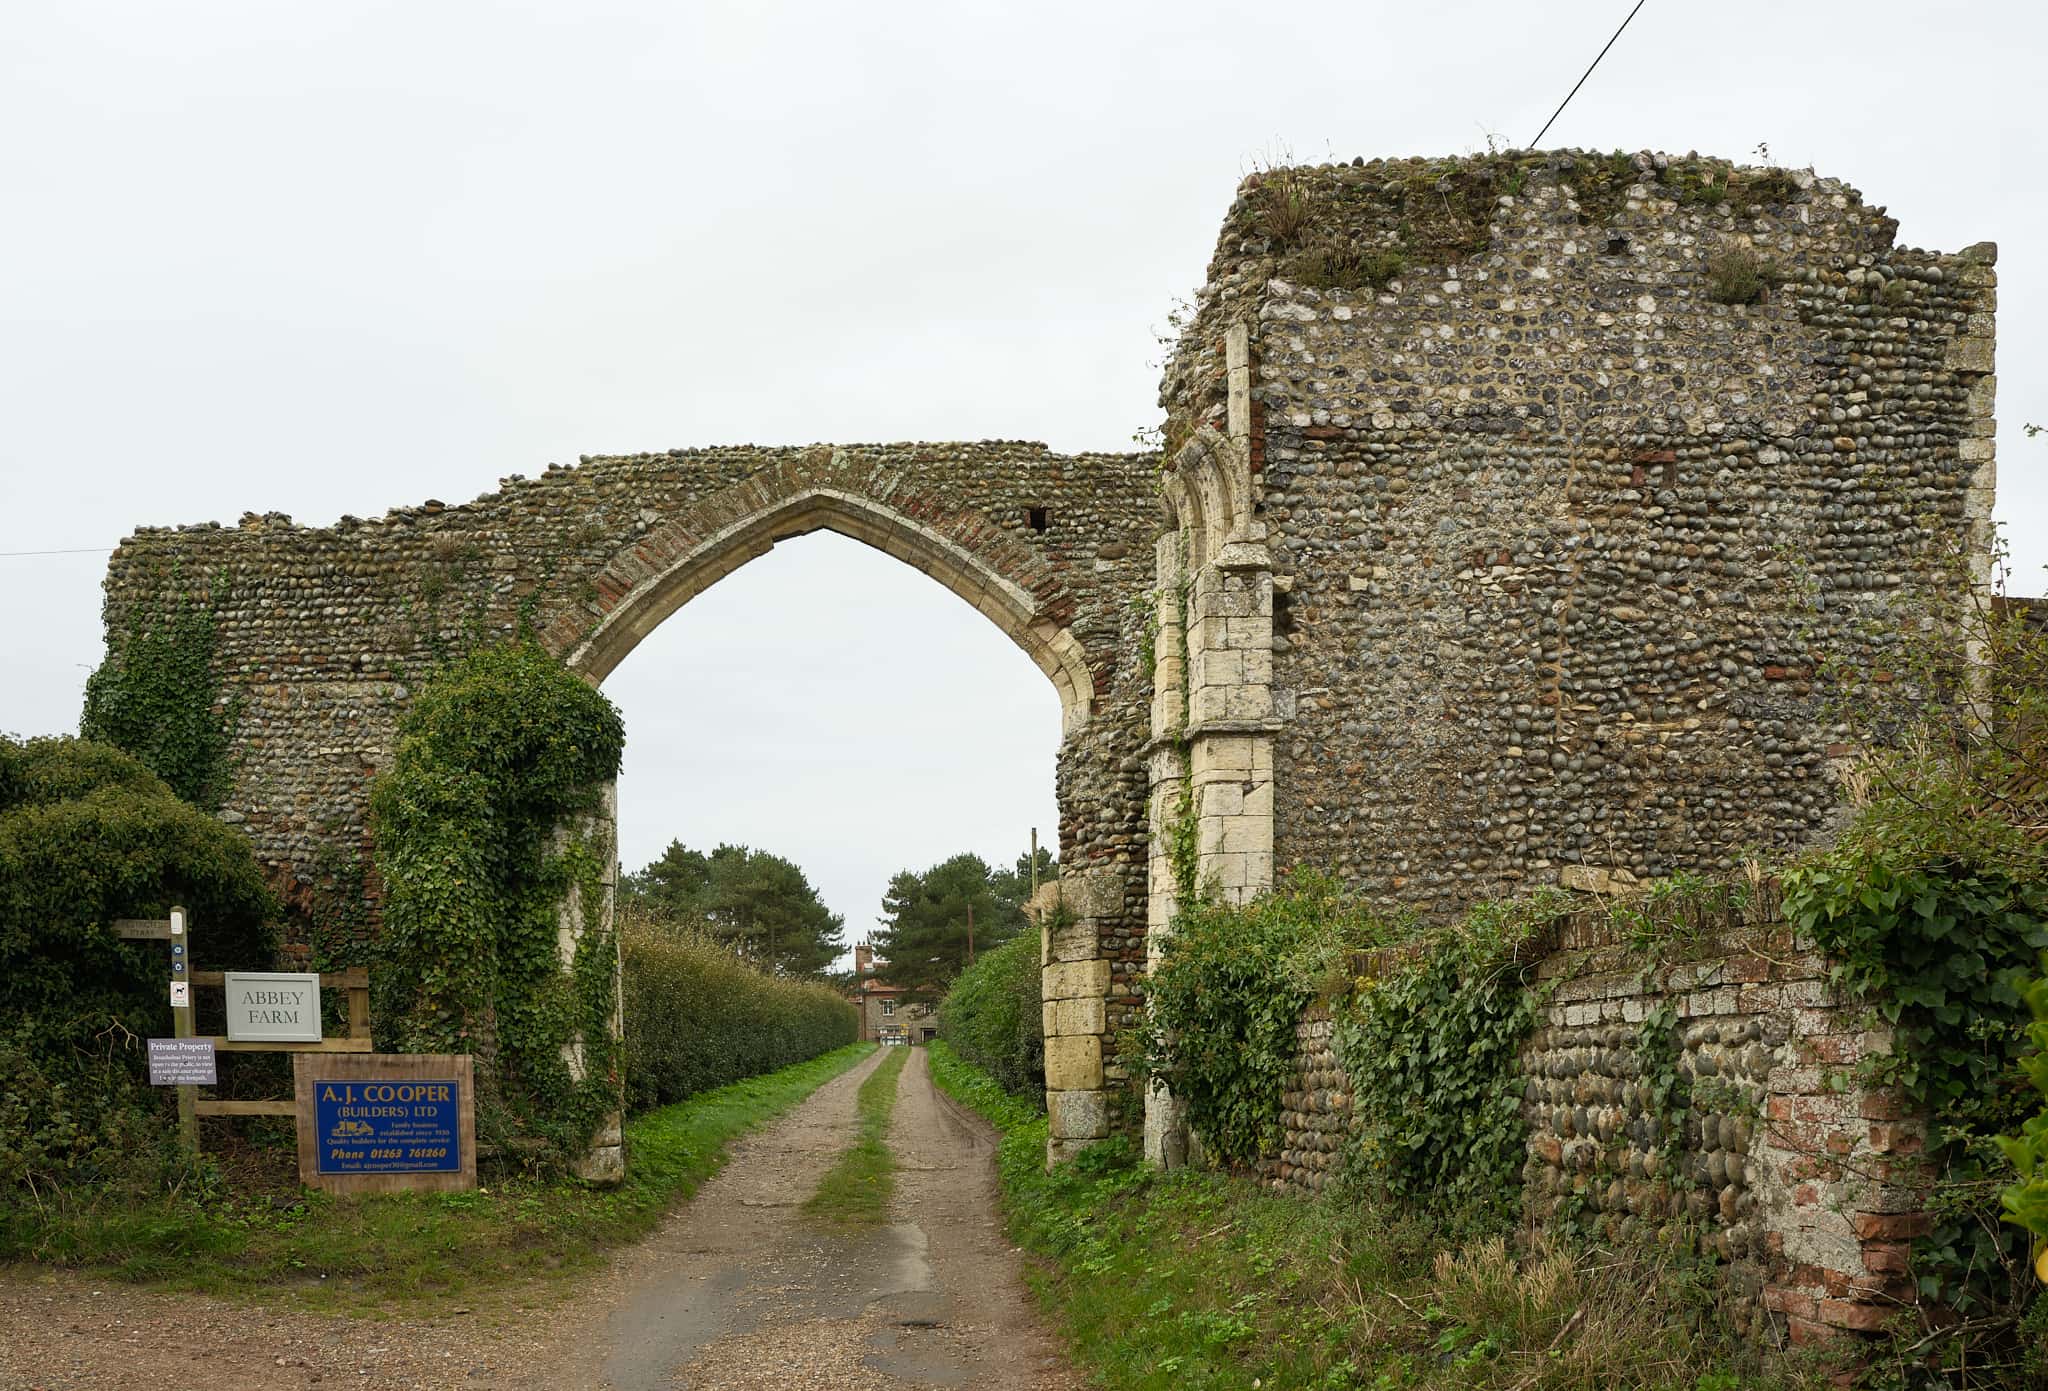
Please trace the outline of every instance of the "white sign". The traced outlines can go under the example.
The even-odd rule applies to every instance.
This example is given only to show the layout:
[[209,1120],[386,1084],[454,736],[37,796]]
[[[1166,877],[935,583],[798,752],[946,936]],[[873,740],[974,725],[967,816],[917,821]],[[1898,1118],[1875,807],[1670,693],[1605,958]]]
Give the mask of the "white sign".
[[190,985],[188,981],[180,980],[174,980],[169,983],[170,991],[170,1003],[173,1008],[185,1008],[190,1006]]
[[152,1038],[147,1041],[149,1081],[152,1086],[188,1085],[217,1086],[217,1065],[215,1044],[211,1039],[172,1039]]
[[319,1042],[322,1037],[319,975],[312,973],[249,973],[227,972],[225,978],[227,1038],[231,1041],[272,1042]]

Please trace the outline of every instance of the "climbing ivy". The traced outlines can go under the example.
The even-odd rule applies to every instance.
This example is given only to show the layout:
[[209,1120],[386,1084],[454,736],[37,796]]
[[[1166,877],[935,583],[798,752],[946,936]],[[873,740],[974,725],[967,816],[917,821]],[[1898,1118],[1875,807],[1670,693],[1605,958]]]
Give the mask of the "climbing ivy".
[[579,1154],[618,1101],[616,946],[610,932],[587,915],[573,960],[559,960],[559,912],[571,893],[587,914],[601,900],[614,847],[596,832],[568,833],[564,826],[598,809],[602,786],[619,770],[624,731],[616,707],[538,648],[524,643],[477,650],[431,678],[400,722],[392,766],[372,788],[371,815],[376,864],[385,886],[379,1030],[403,1052],[469,1052],[477,1056],[479,1141],[554,1162]]
[[1566,898],[1557,890],[1542,890],[1522,900],[1476,905],[1457,926],[1427,933],[1376,959],[1381,971],[1356,977],[1349,998],[1334,1011],[1336,1052],[1353,1089],[1356,1125],[1346,1160],[1346,1174],[1369,1189],[1459,1225],[1506,1226],[1518,1210],[1526,1133],[1521,1111],[1519,1052],[1535,1020],[1537,1001],[1528,964],[1532,938],[1565,910]]
[[104,662],[87,679],[80,737],[113,746],[135,756],[166,782],[180,799],[206,810],[217,810],[231,785],[230,742],[238,711],[234,702],[223,702],[214,661],[217,643],[215,612],[227,586],[225,572],[216,575],[204,600],[186,593],[174,569],[162,591],[174,597],[139,603],[130,611],[125,631],[111,643]]
[[1212,1157],[1229,1166],[1247,1166],[1277,1147],[1281,1096],[1295,1068],[1297,1018],[1310,999],[1341,981],[1349,951],[1383,940],[1389,929],[1374,913],[1343,897],[1335,881],[1297,872],[1269,894],[1241,907],[1202,898],[1183,899],[1158,963],[1142,985],[1150,1008],[1126,1051],[1142,1078],[1164,1082],[1186,1107],[1187,1118]]
[[[2020,1063],[2031,1051],[2024,985],[2048,943],[2048,749],[2048,637],[2013,610],[1972,591],[1912,627],[1896,654],[1895,680],[1879,681],[1846,660],[1823,664],[1839,718],[1873,747],[1850,781],[1861,806],[1835,845],[1802,860],[1782,875],[1786,915],[1829,954],[1834,983],[1891,1034],[1890,1047],[1858,1064],[1862,1083],[1895,1087],[1908,1106],[1931,1119],[1923,1176],[1932,1183],[1932,1231],[1914,1244],[1913,1271],[1924,1300],[1968,1316],[1963,1327],[2003,1335],[2031,1293],[2022,1233],[2001,1224],[1998,1196],[2014,1173],[1995,1140],[2018,1129],[2031,1105]],[[1943,1358],[1977,1355],[1958,1341]]]
[[1966,1313],[1979,1313],[2010,1296],[2011,1273],[2020,1259],[2019,1234],[1999,1225],[1995,1198],[2007,1172],[1991,1138],[2018,1128],[2027,1095],[2016,1066],[2028,1047],[2022,980],[2048,942],[2048,882],[2019,882],[1960,862],[1919,862],[1878,841],[1853,837],[1787,872],[1784,879],[1787,916],[1829,954],[1833,979],[1849,999],[1865,1003],[1892,1035],[1891,1047],[1859,1065],[1864,1084],[1896,1087],[1912,1108],[1930,1117],[1929,1173],[1934,1182],[1934,1230],[1917,1242],[1913,1261],[1922,1296]]

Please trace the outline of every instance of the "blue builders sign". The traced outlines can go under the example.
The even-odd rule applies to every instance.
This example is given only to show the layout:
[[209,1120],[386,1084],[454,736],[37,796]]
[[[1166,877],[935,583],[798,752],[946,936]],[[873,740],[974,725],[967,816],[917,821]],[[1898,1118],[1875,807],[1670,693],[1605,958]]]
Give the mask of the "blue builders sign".
[[314,1083],[317,1171],[322,1174],[455,1173],[463,1169],[461,1146],[461,1093],[456,1076],[397,1081],[322,1079]]

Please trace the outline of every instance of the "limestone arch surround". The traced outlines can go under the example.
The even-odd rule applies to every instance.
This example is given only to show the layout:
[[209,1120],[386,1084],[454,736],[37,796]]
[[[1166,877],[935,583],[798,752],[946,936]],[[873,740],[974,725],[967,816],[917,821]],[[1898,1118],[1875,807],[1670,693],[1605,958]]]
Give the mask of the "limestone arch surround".
[[[1259,520],[1252,448],[1249,334],[1241,323],[1226,331],[1227,396],[1226,431],[1200,425],[1174,452],[1162,481],[1168,529],[1156,544],[1154,597],[1160,632],[1155,642],[1148,812],[1152,832],[1147,919],[1147,965],[1156,964],[1170,930],[1181,889],[1171,851],[1185,818],[1194,819],[1194,879],[1199,890],[1230,903],[1244,903],[1271,888],[1274,874],[1274,735],[1280,727],[1273,699],[1273,575],[1265,523]],[[1179,1106],[1163,1088],[1146,1096],[1145,1146],[1149,1159],[1169,1167],[1184,1161],[1188,1136]]]

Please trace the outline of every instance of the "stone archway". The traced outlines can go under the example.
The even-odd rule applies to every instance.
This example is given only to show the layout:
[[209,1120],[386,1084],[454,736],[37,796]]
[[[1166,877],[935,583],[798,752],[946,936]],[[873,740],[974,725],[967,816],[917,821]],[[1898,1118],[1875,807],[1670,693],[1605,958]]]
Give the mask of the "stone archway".
[[[1074,613],[1075,602],[1048,567],[978,514],[955,513],[936,523],[905,514],[868,492],[858,492],[797,472],[763,502],[758,488],[708,499],[689,520],[678,520],[618,551],[596,581],[607,610],[594,628],[576,632],[562,657],[571,668],[600,683],[640,641],[692,598],[778,543],[823,529],[863,542],[927,574],[981,612],[1025,652],[1053,684],[1061,700],[1063,733],[1072,734],[1087,723],[1094,701],[1094,683],[1083,646],[1062,623]],[[572,635],[568,625],[548,635],[553,646]],[[900,479],[892,479],[883,497],[893,496]]]
[[[656,626],[713,583],[782,540],[824,528],[855,538],[912,565],[972,604],[1032,658],[1061,696],[1064,730],[1056,765],[1060,856],[1067,881],[1043,934],[1053,1157],[1107,1133],[1106,1089],[1122,1076],[1110,1039],[1138,1007],[1137,978],[1144,970],[1147,839],[1144,752],[1152,674],[1139,660],[1144,619],[1135,600],[1149,589],[1159,514],[1157,458],[1134,454],[1062,456],[1030,443],[715,449],[600,458],[518,479],[461,507],[434,503],[307,529],[278,514],[246,514],[240,526],[138,531],[116,553],[108,573],[108,634],[117,643],[131,615],[183,591],[214,605],[218,669],[243,715],[235,786],[223,814],[244,828],[287,892],[316,918],[337,911],[375,932],[379,890],[367,864],[367,784],[388,763],[396,722],[415,688],[442,658],[469,645],[530,634],[586,678],[598,683]],[[564,905],[564,950],[611,909],[607,903]],[[353,861],[357,877],[336,876],[333,865]]]

